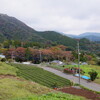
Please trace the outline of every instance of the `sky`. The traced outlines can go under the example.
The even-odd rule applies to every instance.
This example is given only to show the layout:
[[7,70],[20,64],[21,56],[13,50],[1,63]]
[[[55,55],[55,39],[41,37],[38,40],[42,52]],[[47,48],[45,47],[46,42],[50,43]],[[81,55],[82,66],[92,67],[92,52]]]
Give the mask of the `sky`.
[[0,0],[0,13],[15,17],[25,23],[29,26],[33,28],[38,31],[46,31],[50,30],[51,31],[55,31],[60,32],[66,34],[73,34],[77,35],[86,32],[100,32],[100,0]]

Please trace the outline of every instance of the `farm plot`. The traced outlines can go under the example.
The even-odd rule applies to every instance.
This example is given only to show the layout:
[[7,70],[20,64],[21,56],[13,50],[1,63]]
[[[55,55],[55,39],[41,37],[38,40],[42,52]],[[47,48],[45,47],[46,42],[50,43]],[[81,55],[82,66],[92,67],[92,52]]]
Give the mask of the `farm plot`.
[[24,78],[28,80],[31,80],[38,83],[48,87],[54,87],[52,86],[56,83],[58,87],[70,86],[71,84],[71,82],[70,81],[66,79],[56,75],[50,72],[46,71],[41,68],[40,68],[33,66],[29,65],[15,64],[10,64],[19,69],[17,73],[17,75]]

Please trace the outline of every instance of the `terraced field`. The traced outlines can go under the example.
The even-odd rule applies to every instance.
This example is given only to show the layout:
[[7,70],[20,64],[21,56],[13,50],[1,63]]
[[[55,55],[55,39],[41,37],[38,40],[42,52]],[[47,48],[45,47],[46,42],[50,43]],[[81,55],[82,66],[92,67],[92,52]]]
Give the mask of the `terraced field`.
[[46,71],[41,68],[40,68],[33,66],[28,65],[16,64],[10,64],[19,69],[17,73],[17,75],[24,78],[28,80],[31,80],[38,83],[48,87],[51,87],[51,89],[56,82],[58,86],[59,87],[70,86],[71,84],[72,83],[68,80],[64,78],[58,76],[50,72]]
[[[38,72],[37,70],[39,70],[40,73],[40,70],[44,72],[42,69],[38,69],[36,67],[23,65],[16,65],[14,64],[15,67],[12,66],[7,63],[8,64],[0,62],[0,100],[75,100],[73,99],[78,100],[85,100],[87,99],[79,96],[75,96],[73,95],[60,92],[57,92],[52,89],[49,88],[45,86],[39,84],[35,82],[25,80],[25,79],[22,79],[17,76],[17,74],[21,76],[23,75],[25,78],[28,78],[29,76],[29,74],[27,74],[28,77],[24,76],[24,75],[25,74],[23,73],[28,71],[28,73],[34,75],[30,77],[32,77],[35,76],[37,78],[34,74],[32,74],[33,73],[36,73],[32,70],[36,70]],[[66,80],[60,82],[65,82],[64,84],[61,85],[66,85],[66,81],[68,83],[70,84],[70,82]],[[41,77],[42,82],[43,80],[43,78]],[[59,79],[62,79],[58,77],[56,77]],[[29,78],[29,80],[33,80],[30,78]],[[31,70],[32,72],[32,73],[30,73]],[[41,76],[43,75],[39,75]],[[40,82],[39,80],[38,82]],[[38,76],[38,73],[37,74]]]

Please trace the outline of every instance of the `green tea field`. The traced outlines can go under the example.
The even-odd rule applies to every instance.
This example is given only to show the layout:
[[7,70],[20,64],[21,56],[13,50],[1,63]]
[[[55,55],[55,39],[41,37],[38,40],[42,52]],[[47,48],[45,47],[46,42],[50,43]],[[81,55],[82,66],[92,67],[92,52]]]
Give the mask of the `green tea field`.
[[28,80],[31,80],[45,86],[52,88],[55,83],[56,83],[58,87],[70,86],[71,84],[71,82],[70,81],[66,79],[56,75],[50,72],[46,71],[41,68],[40,68],[33,66],[18,64],[11,64],[15,67],[18,68],[17,75],[18,73],[18,76],[22,77]]

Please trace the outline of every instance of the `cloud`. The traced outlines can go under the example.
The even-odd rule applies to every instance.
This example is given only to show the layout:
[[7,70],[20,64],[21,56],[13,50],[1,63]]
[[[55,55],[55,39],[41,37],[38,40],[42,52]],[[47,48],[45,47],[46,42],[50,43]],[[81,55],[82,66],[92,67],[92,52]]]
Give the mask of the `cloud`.
[[5,13],[11,16],[13,16],[24,22],[28,25],[32,27],[37,30],[42,31],[49,30],[53,30],[65,33],[72,34],[80,34],[80,33],[88,31],[93,32],[100,32],[100,12],[99,6],[100,2],[100,0],[0,0],[0,11],[1,13]]

